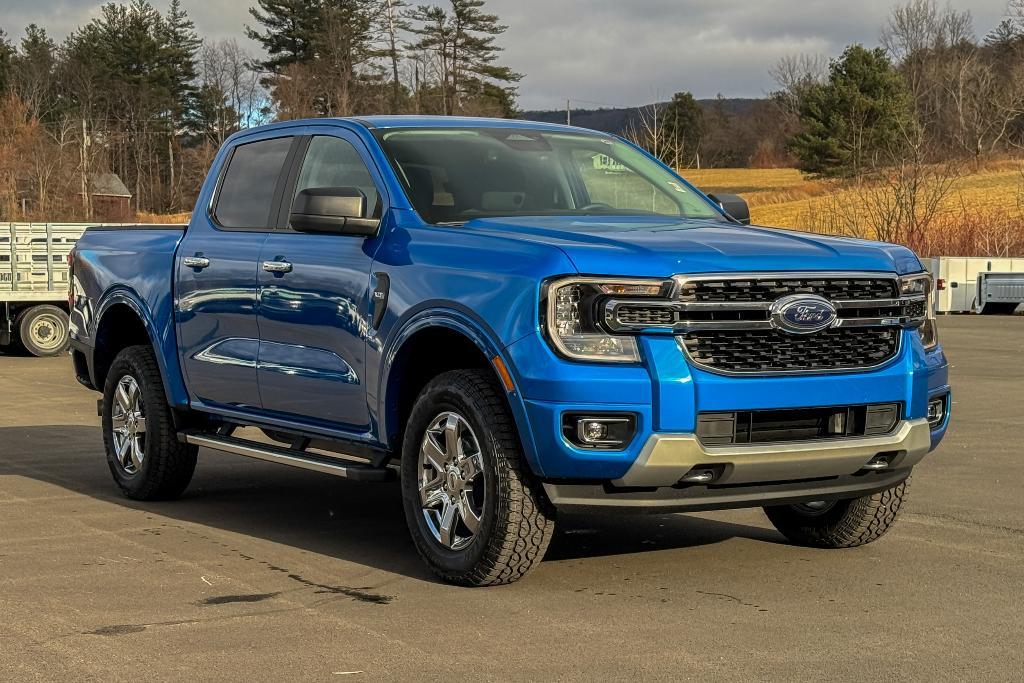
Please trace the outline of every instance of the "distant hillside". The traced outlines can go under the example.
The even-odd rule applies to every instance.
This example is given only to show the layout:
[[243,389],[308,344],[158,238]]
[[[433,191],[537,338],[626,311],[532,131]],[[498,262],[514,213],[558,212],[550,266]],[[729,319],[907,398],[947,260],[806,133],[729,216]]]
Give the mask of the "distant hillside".
[[[638,108],[626,108],[576,109],[571,110],[571,124],[577,126],[617,134],[625,133],[638,116]],[[746,114],[757,100],[749,98],[724,98],[720,100],[714,99],[697,100],[701,107],[707,111],[720,104],[729,114]],[[566,112],[562,110],[548,110],[546,111],[527,111],[522,113],[521,118],[525,120],[553,123],[566,123]],[[658,103],[659,108],[668,103]]]

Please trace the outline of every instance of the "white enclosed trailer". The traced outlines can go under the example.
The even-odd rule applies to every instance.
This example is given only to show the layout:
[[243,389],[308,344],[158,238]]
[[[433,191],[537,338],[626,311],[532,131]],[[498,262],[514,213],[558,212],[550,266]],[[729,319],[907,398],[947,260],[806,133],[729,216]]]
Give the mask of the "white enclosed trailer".
[[956,257],[941,256],[922,260],[935,279],[936,311],[943,313],[965,313],[975,311],[978,299],[977,285],[980,274],[992,272],[1005,273],[1024,273],[1024,258]]

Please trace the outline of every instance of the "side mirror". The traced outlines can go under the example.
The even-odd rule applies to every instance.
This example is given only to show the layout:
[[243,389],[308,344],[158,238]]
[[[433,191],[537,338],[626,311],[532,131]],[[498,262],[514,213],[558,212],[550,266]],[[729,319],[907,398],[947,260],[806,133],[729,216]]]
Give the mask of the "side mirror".
[[751,225],[751,220],[750,213],[748,204],[742,197],[732,194],[707,195],[722,208],[727,215],[739,223],[745,225]]
[[289,220],[292,228],[300,232],[337,234],[370,237],[376,236],[380,225],[380,219],[368,217],[367,198],[360,189],[353,187],[324,187],[304,189],[297,194],[292,204]]

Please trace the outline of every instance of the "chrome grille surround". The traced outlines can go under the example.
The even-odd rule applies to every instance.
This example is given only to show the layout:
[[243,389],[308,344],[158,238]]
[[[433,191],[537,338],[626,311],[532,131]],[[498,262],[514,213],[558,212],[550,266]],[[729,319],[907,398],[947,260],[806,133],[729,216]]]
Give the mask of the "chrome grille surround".
[[[859,372],[884,365],[899,354],[903,329],[915,329],[924,322],[926,310],[924,294],[900,296],[899,277],[892,273],[863,272],[767,273],[676,275],[671,296],[663,301],[609,300],[603,303],[602,322],[611,332],[672,331],[691,364],[714,373],[736,375]],[[800,294],[827,299],[836,310],[836,317],[826,329],[799,335],[780,329],[772,314],[773,302]]]

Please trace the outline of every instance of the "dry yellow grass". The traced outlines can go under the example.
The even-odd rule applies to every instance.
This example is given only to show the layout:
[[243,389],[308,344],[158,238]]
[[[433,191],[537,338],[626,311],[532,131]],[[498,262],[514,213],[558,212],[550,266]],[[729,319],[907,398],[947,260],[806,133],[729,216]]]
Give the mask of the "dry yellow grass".
[[685,169],[681,171],[682,175],[703,191],[711,193],[722,192],[742,195],[752,207],[771,205],[786,202],[804,200],[827,193],[830,188],[828,183],[809,180],[798,170],[790,168],[766,169]]
[[[808,217],[824,209],[825,205],[852,205],[856,203],[855,195],[835,182],[808,179],[795,169],[704,169],[681,171],[684,176],[705,192],[728,192],[743,195],[750,205],[754,222],[763,225],[793,228],[811,228],[806,223]],[[1018,198],[1024,190],[1024,178],[1020,162],[1007,161],[992,164],[976,172],[964,175],[955,181],[943,206],[949,213],[965,209],[983,214],[992,211],[1016,209]]]
[[191,213],[187,212],[175,214],[156,214],[145,212],[138,212],[136,215],[136,221],[141,224],[179,224],[188,223],[190,219]]

